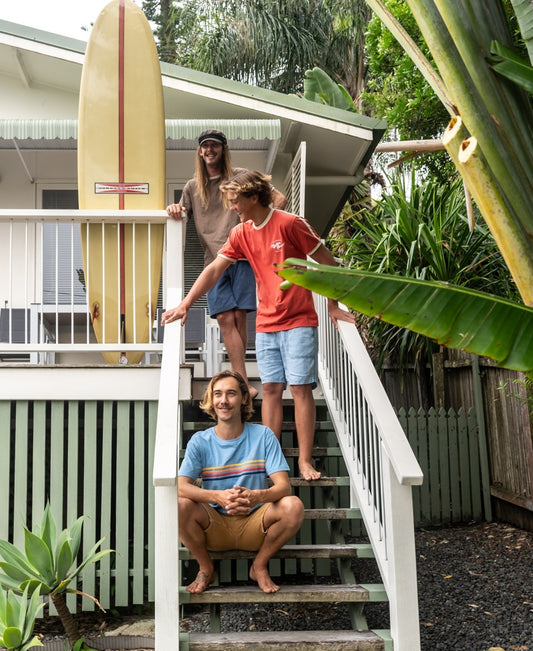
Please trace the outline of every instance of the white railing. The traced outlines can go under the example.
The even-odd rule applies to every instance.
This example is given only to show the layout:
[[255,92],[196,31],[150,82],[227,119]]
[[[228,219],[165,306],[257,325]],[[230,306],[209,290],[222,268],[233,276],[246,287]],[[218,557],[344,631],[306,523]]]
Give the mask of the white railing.
[[[161,370],[153,475],[155,495],[155,647],[157,651],[179,650],[179,603],[180,567],[178,545],[177,476],[180,443],[179,436],[181,431],[180,414],[179,368],[183,360],[183,329],[179,321],[165,326]],[[185,227],[183,222],[168,222],[168,238],[176,242],[175,255],[167,258],[167,308],[177,306],[183,295],[183,256]]]
[[[28,356],[28,360],[35,363],[53,362],[57,353],[119,352],[158,353],[163,346],[157,340],[155,317],[157,300],[150,293],[145,304],[137,306],[140,282],[151,284],[159,278],[159,271],[151,253],[156,237],[160,238],[168,217],[164,210],[140,211],[40,210],[0,209],[0,353],[4,356]],[[120,332],[124,325],[118,308],[116,322],[104,325],[99,343],[95,338],[89,313],[95,309],[89,305],[88,296],[94,289],[99,291],[103,305],[114,303],[118,306],[125,286],[129,287],[130,305],[127,309],[146,312],[146,322],[142,325],[148,336],[138,334],[135,320],[125,340]],[[115,274],[121,254],[118,236],[113,245],[106,244],[107,238],[100,236],[100,243],[91,249],[90,242],[98,239],[98,233],[110,228],[120,229],[124,223],[128,227],[125,274],[117,273],[113,290],[102,280],[101,285],[91,287],[91,263],[98,266],[101,278]],[[80,232],[85,233],[90,225],[97,237],[87,238],[82,250]],[[176,250],[167,237],[167,250],[174,256]]]
[[345,322],[340,322],[336,330],[328,316],[327,299],[317,295],[316,300],[320,320],[319,337],[319,376],[349,475],[353,505],[359,507],[369,536],[389,599],[391,632],[395,651],[420,651],[416,563],[412,498],[412,486],[422,484],[422,472],[356,328]]

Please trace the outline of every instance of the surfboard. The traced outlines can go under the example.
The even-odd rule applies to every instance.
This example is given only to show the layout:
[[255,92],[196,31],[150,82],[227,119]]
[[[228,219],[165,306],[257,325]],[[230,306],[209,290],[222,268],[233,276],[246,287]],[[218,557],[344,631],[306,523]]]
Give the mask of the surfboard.
[[[153,210],[165,208],[165,130],[163,97],[160,68],[155,44],[149,24],[141,9],[130,0],[113,0],[102,9],[95,22],[88,41],[81,78],[78,127],[78,185],[79,205],[81,209]],[[96,339],[101,343],[149,343],[157,302],[160,278],[164,229],[162,225],[121,224],[115,223],[81,225],[81,243],[88,303]],[[107,363],[139,363],[144,353],[117,353],[103,353]]]

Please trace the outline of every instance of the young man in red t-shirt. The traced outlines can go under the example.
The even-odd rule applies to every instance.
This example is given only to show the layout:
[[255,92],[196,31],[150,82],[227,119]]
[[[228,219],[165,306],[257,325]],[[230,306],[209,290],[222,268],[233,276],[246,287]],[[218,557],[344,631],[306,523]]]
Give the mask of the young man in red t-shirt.
[[[218,279],[229,265],[243,258],[248,259],[256,277],[258,302],[256,325],[256,353],[263,390],[262,420],[280,439],[282,424],[282,396],[285,385],[289,386],[294,401],[295,419],[299,449],[299,471],[305,480],[319,479],[320,473],[312,465],[312,452],[316,417],[313,389],[317,382],[317,330],[318,320],[310,291],[293,284],[288,290],[280,290],[280,278],[276,272],[277,266],[289,257],[304,258],[308,255],[321,264],[336,265],[335,261],[314,230],[304,218],[271,208],[271,193],[270,178],[258,172],[247,172],[236,176],[221,186],[231,207],[240,216],[241,224],[235,226],[214,261],[205,268],[179,306],[164,313],[162,317],[162,325],[178,319],[186,320],[188,310]],[[355,316],[339,308],[337,301],[328,299],[329,314],[335,325],[339,319],[355,323]]]

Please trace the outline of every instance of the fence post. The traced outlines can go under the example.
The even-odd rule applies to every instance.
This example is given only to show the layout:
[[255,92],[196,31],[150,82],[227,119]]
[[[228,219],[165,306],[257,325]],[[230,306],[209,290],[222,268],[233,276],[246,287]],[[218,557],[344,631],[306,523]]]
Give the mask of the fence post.
[[479,361],[478,355],[470,354],[471,359],[473,380],[473,386],[474,402],[479,432],[478,440],[479,444],[480,469],[481,473],[483,501],[486,520],[492,522],[492,511],[490,489],[490,480],[488,456],[487,445],[487,439],[482,388]]

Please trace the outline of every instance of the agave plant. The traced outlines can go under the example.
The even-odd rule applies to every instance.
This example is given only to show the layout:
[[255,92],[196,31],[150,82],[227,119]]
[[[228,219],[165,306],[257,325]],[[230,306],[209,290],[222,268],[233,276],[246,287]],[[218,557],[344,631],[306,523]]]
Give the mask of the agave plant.
[[[87,566],[98,561],[113,550],[98,550],[105,538],[100,539],[76,566],[76,558],[79,553],[84,516],[79,517],[71,526],[58,533],[57,526],[48,503],[43,514],[41,525],[33,532],[24,527],[24,554],[8,541],[0,540],[0,555],[4,560],[0,565],[0,586],[21,594],[28,590],[41,595],[49,595],[56,608],[68,638],[73,646],[80,638],[79,629],[74,618],[68,609],[64,597],[65,593],[83,594],[69,585],[83,572]],[[88,595],[84,595],[92,599],[99,605],[96,599]]]
[[44,645],[33,634],[35,619],[39,611],[45,605],[39,602],[39,590],[35,589],[28,600],[29,586],[25,587],[20,598],[10,590],[6,593],[0,589],[0,649],[9,649],[15,651],[26,651],[32,647]]

